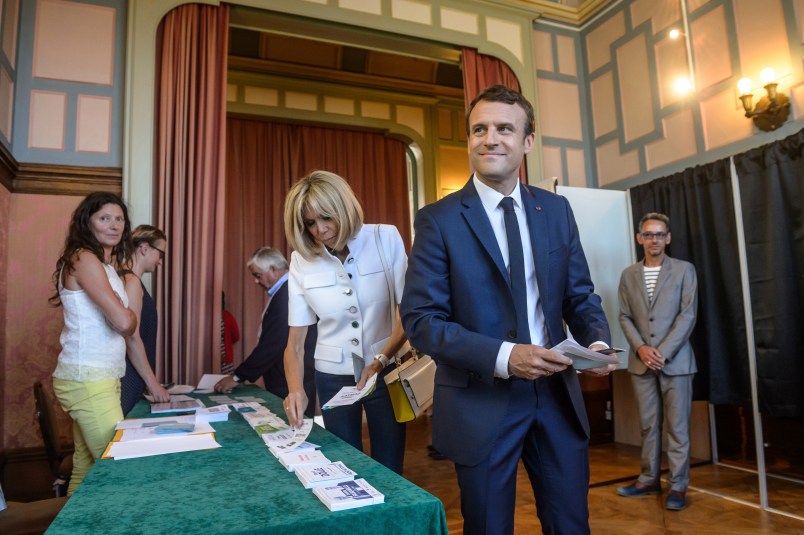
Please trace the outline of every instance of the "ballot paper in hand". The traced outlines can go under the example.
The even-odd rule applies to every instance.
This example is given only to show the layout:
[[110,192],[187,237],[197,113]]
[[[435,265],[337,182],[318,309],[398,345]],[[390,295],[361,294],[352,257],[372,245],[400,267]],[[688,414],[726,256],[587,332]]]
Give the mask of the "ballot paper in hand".
[[371,393],[375,388],[378,375],[374,373],[367,381],[363,388],[359,390],[355,387],[345,386],[333,397],[322,406],[323,411],[334,407],[354,404],[355,402]]
[[311,431],[313,426],[313,419],[304,419],[302,425],[298,428],[292,428],[292,434],[288,439],[282,442],[277,441],[272,444],[275,446],[281,445],[284,451],[290,451],[296,449],[297,447],[305,442]]
[[204,374],[198,384],[194,392],[197,393],[210,393],[214,392],[214,386],[222,379],[229,376],[228,375],[214,374]]
[[550,349],[559,353],[572,359],[574,369],[580,370],[604,366],[611,364],[618,364],[618,358],[616,354],[625,350],[615,348],[611,348],[604,353],[588,349],[580,345],[573,340],[567,339]]

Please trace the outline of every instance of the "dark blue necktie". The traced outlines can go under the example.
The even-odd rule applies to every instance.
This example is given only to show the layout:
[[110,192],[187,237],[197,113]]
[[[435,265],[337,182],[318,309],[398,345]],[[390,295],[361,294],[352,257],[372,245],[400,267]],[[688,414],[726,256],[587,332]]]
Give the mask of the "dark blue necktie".
[[530,338],[527,309],[527,298],[524,265],[524,257],[521,236],[512,197],[504,197],[500,203],[504,213],[504,220],[509,252],[509,280],[516,311],[517,323],[516,339],[520,343],[530,343]]

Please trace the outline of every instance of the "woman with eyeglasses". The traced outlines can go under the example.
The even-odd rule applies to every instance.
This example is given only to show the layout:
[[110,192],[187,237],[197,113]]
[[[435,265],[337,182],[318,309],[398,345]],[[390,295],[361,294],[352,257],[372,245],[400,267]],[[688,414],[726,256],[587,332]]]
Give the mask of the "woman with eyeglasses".
[[158,382],[154,373],[156,362],[156,342],[158,322],[156,304],[140,279],[146,273],[152,273],[163,263],[166,247],[166,236],[163,231],[150,225],[140,225],[133,230],[132,235],[133,248],[130,267],[121,272],[129,302],[129,307],[137,317],[139,327],[134,334],[126,338],[126,372],[121,382],[121,405],[123,414],[127,415],[141,397],[146,387],[156,401],[169,401],[169,394]]

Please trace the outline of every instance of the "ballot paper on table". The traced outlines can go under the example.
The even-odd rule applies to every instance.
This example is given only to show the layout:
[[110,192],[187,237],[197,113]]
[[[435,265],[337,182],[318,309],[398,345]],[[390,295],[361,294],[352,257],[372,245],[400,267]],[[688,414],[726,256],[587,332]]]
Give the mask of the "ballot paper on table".
[[193,392],[198,393],[210,393],[214,392],[214,386],[222,379],[229,376],[224,374],[204,374]]
[[245,402],[262,404],[266,404],[267,400],[254,396],[236,396],[235,399],[239,402]]
[[246,413],[250,414],[257,413],[266,413],[271,412],[267,408],[260,404],[255,402],[233,402],[229,404],[233,410],[239,413]]
[[314,487],[312,492],[332,511],[336,511],[384,503],[384,495],[375,488],[369,484],[366,480],[362,479],[350,480],[333,485],[325,485]]
[[[170,402],[187,401],[193,401],[196,399],[186,395],[189,392],[178,393],[172,392],[168,390],[170,397]],[[142,396],[152,403],[156,403],[155,398],[149,393]]]
[[119,442],[110,442],[102,457],[106,459],[112,458],[116,460],[135,458],[183,452],[220,448],[220,444],[216,441],[212,433],[204,433],[206,434],[170,436],[162,438],[157,438]]
[[139,440],[163,439],[180,435],[209,434],[214,433],[214,430],[209,423],[204,421],[180,422],[175,419],[163,419],[159,418],[160,422],[148,422],[154,419],[143,419],[143,423],[137,427],[129,427],[117,430],[112,441],[125,442]]
[[312,488],[324,485],[332,486],[345,481],[352,481],[357,473],[349,468],[341,461],[331,463],[316,465],[308,465],[300,466],[295,469],[295,473],[297,477],[306,489]]
[[378,375],[374,373],[367,381],[363,388],[359,390],[355,387],[348,386],[344,387],[334,396],[321,407],[324,411],[335,407],[354,404],[355,402],[371,393],[375,388]]
[[[151,403],[151,413],[153,414],[173,412],[187,412],[205,408],[204,404],[201,400],[188,397],[189,396],[171,396],[171,401],[164,403]],[[188,398],[184,400],[174,401],[174,397]]]
[[281,454],[277,458],[282,465],[290,472],[294,472],[297,467],[305,465],[323,464],[327,464],[331,462],[320,450],[308,450],[306,451],[293,451]]
[[283,452],[292,451],[305,442],[311,431],[313,426],[313,419],[304,419],[302,425],[298,428],[291,428],[291,434],[286,431],[282,433],[285,439],[282,441],[279,440],[267,445],[282,446]]
[[174,395],[187,394],[192,393],[195,389],[192,385],[174,385],[167,389],[169,394]]
[[135,418],[122,420],[115,425],[115,430],[139,428],[145,425],[146,426],[152,426],[164,423],[195,423],[195,415],[182,415],[180,416],[170,416],[150,418]]
[[197,410],[195,413],[197,421],[218,422],[228,421],[229,413],[231,412],[227,404],[223,404],[217,406],[209,407]]
[[612,348],[603,353],[585,348],[573,340],[567,339],[550,349],[559,353],[572,359],[574,369],[580,370],[604,366],[610,364],[618,364],[618,358],[615,354],[625,350]]
[[[282,443],[277,443],[277,445],[273,445],[265,438],[270,435],[261,435],[268,446],[269,452],[275,457],[292,450],[287,450]],[[301,444],[295,445],[292,451],[299,452],[319,449],[320,445],[305,441]]]

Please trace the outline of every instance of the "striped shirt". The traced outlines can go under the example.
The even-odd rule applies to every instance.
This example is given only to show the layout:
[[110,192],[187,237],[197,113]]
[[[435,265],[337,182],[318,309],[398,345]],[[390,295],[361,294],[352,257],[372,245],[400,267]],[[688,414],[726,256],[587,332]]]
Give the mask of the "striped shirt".
[[646,289],[648,297],[649,302],[652,302],[656,285],[659,275],[662,266],[651,267],[643,266],[643,271]]

